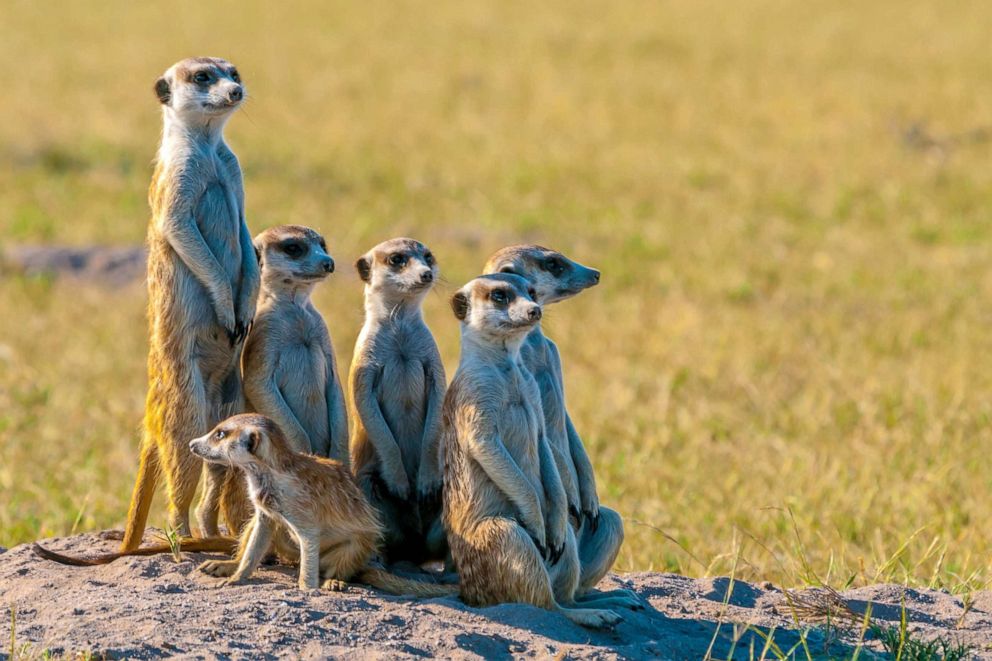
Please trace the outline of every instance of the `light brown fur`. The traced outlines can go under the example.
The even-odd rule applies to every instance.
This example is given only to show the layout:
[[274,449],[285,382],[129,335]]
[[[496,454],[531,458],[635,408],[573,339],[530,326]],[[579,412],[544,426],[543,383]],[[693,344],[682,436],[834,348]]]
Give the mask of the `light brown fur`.
[[346,582],[355,579],[393,593],[420,596],[443,596],[457,593],[457,587],[401,578],[368,564],[377,548],[382,529],[375,511],[365,498],[349,471],[341,462],[292,451],[278,425],[263,415],[242,414],[224,421],[208,434],[190,442],[191,451],[209,462],[238,467],[245,473],[255,514],[243,531],[237,555],[233,560],[204,562],[200,570],[215,576],[228,578],[227,583],[238,583],[248,578],[267,554],[274,549],[281,557],[300,562],[299,588],[314,589],[321,585],[326,589],[341,590]]
[[[244,97],[239,77],[231,63],[215,58],[192,58],[175,64],[156,82],[155,91],[163,106],[164,130],[149,195],[152,215],[148,233],[148,274],[150,341],[148,364],[149,380],[140,463],[121,549],[126,552],[139,546],[158,477],[164,475],[168,494],[170,526],[184,536],[190,535],[189,510],[203,466],[189,451],[188,439],[203,433],[219,420],[244,409],[239,370],[240,344],[254,315],[259,282],[257,265],[245,221],[243,184],[238,160],[223,141],[223,126]],[[225,472],[213,470],[198,514],[201,535],[216,535],[221,483]]]
[[[545,335],[539,322],[528,335],[521,348],[522,360],[537,382],[540,391],[547,435],[565,488],[582,566],[579,593],[584,594],[599,582],[612,566],[619,552],[624,536],[622,518],[614,510],[600,506],[592,464],[566,409],[564,385],[560,355],[554,342]],[[571,297],[599,283],[601,273],[574,261],[559,252],[535,245],[514,245],[499,250],[488,259],[485,268],[486,273],[511,273],[525,278],[535,290],[537,300],[543,307]]]
[[445,458],[444,520],[452,555],[460,576],[462,598],[472,606],[519,601],[555,611],[584,626],[609,627],[621,620],[615,612],[594,606],[630,605],[610,597],[581,604],[576,602],[580,568],[573,529],[567,524],[567,498],[546,436],[538,386],[520,359],[520,344],[542,316],[533,288],[519,276],[498,274],[479,277],[467,284],[452,298],[452,306],[462,323],[462,350],[458,371],[449,387],[443,409],[443,450]]
[[428,247],[412,239],[400,238],[382,242],[357,260],[356,267],[365,285],[365,321],[355,346],[349,380],[352,433],[350,444],[353,472],[384,523],[383,555],[387,562],[408,561],[416,564],[446,558],[447,546],[441,520],[440,416],[446,383],[443,365],[434,339],[422,316],[421,303],[437,279],[438,267]]

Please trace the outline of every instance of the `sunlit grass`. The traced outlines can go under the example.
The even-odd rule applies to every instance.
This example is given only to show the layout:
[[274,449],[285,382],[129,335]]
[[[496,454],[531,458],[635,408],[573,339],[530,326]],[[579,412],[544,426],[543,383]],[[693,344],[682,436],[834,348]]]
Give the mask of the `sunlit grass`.
[[[360,284],[347,265],[370,246],[387,237],[411,234],[432,246],[447,280],[426,305],[450,373],[457,363],[457,327],[445,300],[495,249],[512,242],[538,240],[604,271],[602,286],[548,310],[546,328],[563,352],[570,410],[595,462],[602,500],[624,514],[628,536],[616,567],[726,574],[734,562],[732,539],[743,539],[738,578],[841,585],[891,580],[973,590],[992,579],[987,521],[992,517],[990,278],[991,148],[981,132],[992,124],[992,98],[986,89],[988,13],[983,3],[831,2],[752,2],[527,3],[332,4],[203,3],[64,5],[43,15],[35,3],[8,2],[0,30],[0,73],[0,243],[137,243],[143,239],[147,217],[145,197],[160,119],[150,84],[165,67],[186,54],[216,54],[235,61],[246,78],[252,100],[230,125],[229,137],[245,168],[251,229],[292,221],[321,229],[342,269],[317,293],[344,368],[361,321]],[[12,279],[0,283],[0,545],[49,535],[121,524],[132,484],[144,391],[144,293],[140,286],[112,291],[85,284]]]

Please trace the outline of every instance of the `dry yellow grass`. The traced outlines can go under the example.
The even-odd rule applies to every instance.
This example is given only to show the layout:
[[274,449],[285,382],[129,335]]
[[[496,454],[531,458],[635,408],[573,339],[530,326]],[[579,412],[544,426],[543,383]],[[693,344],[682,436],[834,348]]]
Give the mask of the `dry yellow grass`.
[[[0,237],[7,242],[134,243],[145,235],[146,189],[160,119],[150,83],[169,63],[193,53],[225,56],[240,65],[253,99],[227,132],[245,168],[251,228],[292,221],[320,228],[341,265],[383,238],[407,233],[432,245],[448,281],[426,310],[450,370],[457,362],[457,328],[445,300],[498,246],[523,240],[546,243],[604,271],[603,285],[549,311],[547,329],[563,350],[570,408],[597,467],[602,498],[625,515],[629,534],[617,568],[726,573],[740,550],[739,576],[794,583],[900,580],[971,590],[990,580],[992,368],[989,326],[992,171],[989,167],[988,6],[980,2],[750,2],[361,3],[196,3],[6,4],[0,32]],[[144,293],[139,286],[113,291],[75,283],[6,279],[0,290],[0,545],[81,529],[120,524],[133,478],[144,389]],[[360,322],[360,286],[347,268],[317,294],[345,366]]]

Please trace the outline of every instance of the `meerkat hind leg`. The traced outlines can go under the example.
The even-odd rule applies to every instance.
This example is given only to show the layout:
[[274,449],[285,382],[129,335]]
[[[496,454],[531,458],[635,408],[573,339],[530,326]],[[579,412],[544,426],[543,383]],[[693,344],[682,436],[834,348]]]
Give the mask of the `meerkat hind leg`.
[[461,593],[467,604],[483,606],[511,602],[526,603],[559,613],[579,625],[594,628],[608,628],[620,622],[622,618],[610,610],[573,608],[562,607],[555,599],[550,578],[542,558],[526,531],[514,521],[500,517],[488,517],[479,522],[465,539],[471,547],[457,562],[462,576]]
[[584,521],[582,529],[576,534],[581,571],[578,594],[584,594],[600,582],[614,564],[624,538],[623,521],[618,513],[606,507],[601,507],[599,523],[595,531],[590,530],[588,523]]
[[341,591],[346,589],[346,583],[367,564],[375,549],[374,540],[368,535],[355,534],[333,541],[330,545],[323,548],[320,554],[320,575],[324,580],[322,587],[328,590]]

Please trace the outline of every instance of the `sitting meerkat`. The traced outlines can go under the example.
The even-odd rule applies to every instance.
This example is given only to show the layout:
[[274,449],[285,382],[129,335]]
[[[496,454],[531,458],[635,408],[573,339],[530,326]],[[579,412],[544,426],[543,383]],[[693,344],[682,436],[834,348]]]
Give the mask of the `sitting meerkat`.
[[[561,361],[557,345],[544,335],[539,321],[527,336],[521,348],[522,361],[534,376],[540,391],[547,434],[565,486],[576,535],[581,566],[580,594],[587,592],[601,580],[613,565],[624,538],[623,521],[618,513],[599,504],[594,473],[589,458],[566,409]],[[485,273],[510,273],[525,277],[534,289],[539,303],[544,306],[569,298],[599,283],[601,273],[571,260],[558,252],[534,245],[516,245],[499,250],[488,259],[485,268]]]
[[438,266],[429,248],[412,239],[400,238],[380,243],[356,261],[356,268],[365,285],[365,322],[356,343],[350,373],[351,404],[353,425],[350,446],[352,469],[367,496],[379,512],[385,527],[383,552],[386,562],[408,561],[416,564],[446,558],[447,546],[440,515],[442,468],[439,452],[441,411],[447,379],[436,343],[422,316],[421,303],[437,278]]
[[[243,530],[236,557],[232,560],[213,560],[203,563],[199,569],[211,575],[228,578],[226,584],[238,583],[248,578],[270,551],[275,550],[279,556],[299,561],[300,569],[298,584],[301,589],[342,589],[345,582],[355,579],[392,593],[427,597],[456,595],[459,587],[403,578],[369,565],[383,531],[377,513],[364,496],[347,467],[339,461],[293,451],[278,425],[262,414],[241,414],[225,420],[209,433],[188,443],[190,450],[206,462],[239,468],[244,472],[255,511],[252,519]],[[289,543],[289,534],[297,544]]]
[[293,450],[332,458],[348,464],[348,425],[346,407],[329,332],[323,319],[312,303],[311,296],[314,287],[334,272],[334,260],[327,254],[325,240],[318,232],[306,227],[288,225],[270,228],[257,236],[254,242],[262,273],[262,283],[255,322],[245,345],[243,367],[245,394],[250,410],[268,416],[280,426]]
[[462,600],[478,607],[506,602],[524,602],[557,612],[582,626],[609,627],[622,619],[609,606],[641,607],[630,595],[604,593],[592,598],[575,599],[581,573],[574,532],[568,523],[567,499],[545,432],[540,392],[532,374],[522,363],[519,348],[543,315],[533,287],[522,276],[497,274],[475,278],[455,294],[451,303],[456,316],[462,322],[461,355],[458,370],[447,392],[443,409],[443,450],[445,459],[444,520],[453,559],[459,571]]
[[[245,344],[242,367],[247,409],[267,416],[279,424],[293,450],[336,459],[347,464],[348,425],[346,407],[330,336],[324,320],[311,302],[312,289],[334,272],[334,260],[327,254],[325,239],[313,229],[292,225],[272,227],[256,236],[254,246],[262,274],[262,282],[255,322]],[[232,534],[237,534],[251,516],[252,510],[240,471],[229,470],[222,489],[222,511]]]

